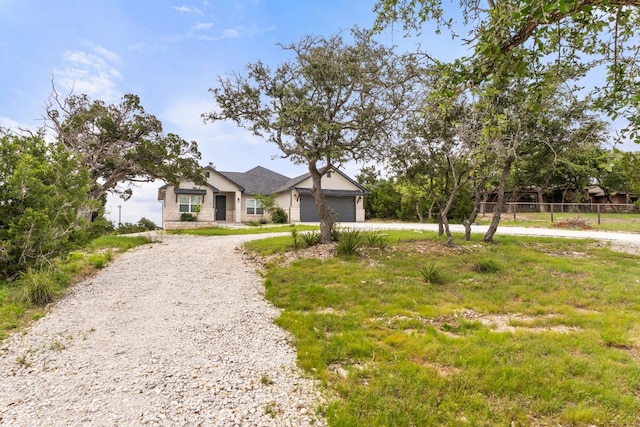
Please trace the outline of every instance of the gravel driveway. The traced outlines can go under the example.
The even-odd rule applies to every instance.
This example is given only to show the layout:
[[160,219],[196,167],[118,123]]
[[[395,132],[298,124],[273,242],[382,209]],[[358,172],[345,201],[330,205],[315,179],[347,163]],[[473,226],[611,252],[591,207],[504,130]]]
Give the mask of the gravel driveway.
[[272,323],[279,311],[264,301],[262,280],[235,249],[243,242],[255,238],[250,236],[202,237],[183,235],[164,235],[159,242],[128,251],[95,276],[75,286],[68,296],[51,307],[45,317],[36,322],[24,334],[19,333],[0,343],[0,425],[15,426],[290,426],[325,425],[314,412],[322,398],[312,381],[301,377],[295,365],[296,356],[286,333]]

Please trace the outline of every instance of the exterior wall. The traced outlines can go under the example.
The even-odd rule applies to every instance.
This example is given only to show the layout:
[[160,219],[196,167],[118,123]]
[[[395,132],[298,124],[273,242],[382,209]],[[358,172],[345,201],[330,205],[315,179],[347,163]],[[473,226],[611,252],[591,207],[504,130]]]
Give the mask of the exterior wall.
[[[175,194],[173,186],[168,186],[166,190],[165,199],[163,202],[163,228],[179,228],[174,223],[186,223],[186,221],[180,221],[181,214],[179,211],[178,195]],[[209,188],[205,188],[206,192],[202,197],[201,211],[197,214],[198,222],[201,224],[214,222],[214,211],[213,206],[214,200],[213,191]],[[187,189],[191,189],[193,188],[204,189],[200,186],[196,186],[191,182],[185,181],[180,184],[180,188]]]
[[[346,179],[339,173],[333,172],[330,178],[325,175],[322,177],[321,184],[322,188],[326,190],[355,190],[353,183]],[[297,187],[306,188],[312,188],[313,184],[310,177],[296,185]]]

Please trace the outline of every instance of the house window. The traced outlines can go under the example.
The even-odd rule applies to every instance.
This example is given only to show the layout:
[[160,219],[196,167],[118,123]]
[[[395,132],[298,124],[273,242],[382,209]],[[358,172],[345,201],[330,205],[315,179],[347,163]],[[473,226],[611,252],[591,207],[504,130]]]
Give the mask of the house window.
[[326,175],[328,177],[326,178],[331,178],[332,174],[331,170],[330,172],[329,170]]
[[201,200],[201,196],[179,195],[179,212],[184,213],[196,213],[198,207],[202,204]]
[[261,201],[260,200],[252,199],[248,199],[247,202],[246,207],[246,211],[247,215],[259,215],[263,214],[263,206]]

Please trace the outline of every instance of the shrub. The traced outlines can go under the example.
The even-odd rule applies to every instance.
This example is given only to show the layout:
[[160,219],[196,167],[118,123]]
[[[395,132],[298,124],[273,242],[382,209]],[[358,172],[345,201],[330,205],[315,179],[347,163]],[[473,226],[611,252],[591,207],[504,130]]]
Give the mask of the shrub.
[[26,304],[43,305],[53,301],[60,290],[60,288],[54,276],[51,271],[37,271],[31,268],[20,274],[20,278],[19,281],[23,288],[22,302]]
[[320,243],[320,233],[319,233],[315,231],[311,231],[313,232],[306,233],[302,233],[301,235],[304,242],[307,247],[314,246]]
[[180,217],[180,221],[187,222],[193,222],[196,220],[195,216],[190,213],[182,213]]
[[361,234],[359,230],[353,229],[351,230],[341,230],[339,233],[339,237],[338,244],[336,250],[339,255],[349,257],[355,255],[357,251],[361,244]]
[[288,217],[287,213],[283,209],[279,207],[275,207],[270,211],[270,215],[273,223],[278,224],[286,224],[288,221]]
[[477,262],[474,266],[474,271],[485,274],[496,273],[502,270],[502,266],[497,262],[492,259],[485,259]]
[[384,234],[377,230],[369,231],[364,233],[365,240],[368,246],[375,247],[382,249],[386,248],[388,245],[388,235]]
[[441,284],[445,282],[442,272],[443,271],[442,267],[438,267],[434,262],[432,264],[423,268],[420,272],[425,282],[432,284]]
[[294,226],[291,230],[292,246],[294,250],[297,250],[301,248],[301,244],[302,244],[301,240],[300,235],[295,227]]

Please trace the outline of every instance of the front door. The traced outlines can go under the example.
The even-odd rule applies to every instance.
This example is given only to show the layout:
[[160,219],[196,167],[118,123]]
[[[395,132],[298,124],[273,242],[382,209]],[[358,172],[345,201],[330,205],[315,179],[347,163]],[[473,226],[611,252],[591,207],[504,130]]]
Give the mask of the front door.
[[221,196],[217,195],[215,198],[216,205],[215,218],[216,221],[226,221],[226,196]]

